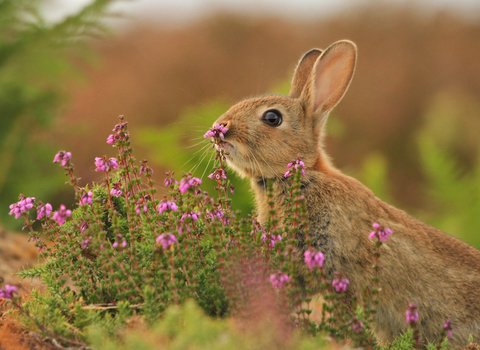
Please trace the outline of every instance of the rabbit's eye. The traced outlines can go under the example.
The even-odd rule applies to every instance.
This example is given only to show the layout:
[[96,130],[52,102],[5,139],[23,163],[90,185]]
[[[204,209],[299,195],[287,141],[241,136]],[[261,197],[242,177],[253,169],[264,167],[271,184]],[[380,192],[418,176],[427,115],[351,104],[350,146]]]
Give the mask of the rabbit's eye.
[[274,110],[269,110],[264,113],[262,120],[264,123],[273,127],[278,127],[283,122],[281,113],[277,110],[273,109]]

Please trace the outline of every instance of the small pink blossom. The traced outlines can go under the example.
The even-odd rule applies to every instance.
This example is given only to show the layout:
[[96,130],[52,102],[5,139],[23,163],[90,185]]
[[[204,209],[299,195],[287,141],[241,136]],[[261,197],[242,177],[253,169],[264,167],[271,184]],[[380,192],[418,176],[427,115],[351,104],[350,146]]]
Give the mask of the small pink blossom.
[[81,198],[80,197],[79,204],[80,206],[88,204],[92,205],[93,192],[89,191],[88,193],[84,193]]
[[202,180],[198,179],[200,178],[190,177],[191,176],[183,178],[182,179],[180,182],[180,184],[179,189],[181,193],[186,193],[190,188],[202,183]]
[[[304,172],[305,166],[304,162],[300,160],[301,158],[302,157],[297,157],[297,159],[293,162],[288,163],[287,165],[287,169],[294,167],[297,171],[299,167],[301,171],[301,172],[304,177],[305,173],[305,170]],[[290,170],[286,170],[288,171],[284,174],[284,178],[287,178],[291,176],[292,175],[292,171]]]
[[360,333],[363,328],[364,328],[364,324],[360,321],[354,316],[353,316],[351,321],[349,321],[349,324],[351,324],[353,332]]
[[182,224],[184,222],[186,218],[192,218],[193,221],[197,221],[201,213],[199,212],[187,212],[182,215],[181,220]]
[[321,267],[319,268],[323,267],[324,260],[325,260],[324,254],[321,252],[315,252],[311,250],[307,250],[306,252],[305,250],[304,257],[305,257],[304,262],[307,264],[310,271],[316,266]]
[[214,172],[209,175],[208,174],[208,178],[215,180],[218,182],[221,182],[222,179],[227,179],[226,173],[224,169],[220,168],[219,168],[214,171]]
[[157,237],[156,242],[160,244],[161,244],[163,249],[166,249],[175,243],[178,244],[178,241],[175,235],[171,234],[161,234],[161,235]]
[[13,298],[13,292],[17,291],[18,288],[15,286],[11,286],[13,285],[6,284],[4,288],[0,288],[0,298],[11,299]]
[[409,303],[409,309],[407,309],[405,313],[406,317],[406,322],[410,324],[416,324],[418,321],[418,317],[419,317],[417,309],[418,305],[411,303]]
[[142,160],[142,165],[140,166],[139,173],[141,175],[145,173],[146,174],[148,174],[153,175],[154,173],[153,169],[148,166],[146,160],[144,160],[143,162]]
[[52,218],[59,226],[61,226],[66,222],[66,218],[71,216],[71,210],[66,210],[66,208],[64,204],[60,205],[60,209],[59,211],[55,211]]
[[178,186],[178,182],[177,180],[173,178],[174,172],[167,172],[167,177],[164,181],[165,186],[168,187],[173,184],[177,184]]
[[[332,285],[338,293],[342,293],[346,292],[347,288],[347,287],[350,283],[348,279],[344,277],[338,276],[337,278],[332,281]],[[337,275],[339,274],[337,273],[336,273]]]
[[81,249],[84,250],[87,248],[90,241],[89,239],[84,239],[86,240],[82,240],[81,245]]
[[452,338],[452,334],[453,328],[451,324],[451,320],[449,319],[447,319],[444,325],[444,330],[445,330],[448,337],[451,338]]
[[61,162],[62,167],[63,166],[66,166],[68,162],[71,158],[71,152],[59,151],[55,156],[53,161],[54,163]]
[[16,203],[11,204],[9,207],[10,208],[9,215],[15,215],[15,219],[17,219],[24,213],[28,210],[32,209],[33,208],[33,204],[36,200],[35,197],[23,197],[23,194],[21,197],[22,199]]
[[37,207],[37,220],[39,220],[44,217],[50,217],[50,215],[52,211],[52,205],[49,203],[44,204],[39,204],[41,205]]
[[205,133],[204,138],[219,138],[223,140],[224,139],[224,135],[227,133],[228,129],[222,125],[217,123]]
[[282,239],[283,238],[279,235],[275,236],[276,235],[269,235],[269,237],[268,238],[266,234],[263,234],[261,240],[262,238],[262,242],[264,243],[268,242],[268,248],[272,249],[274,248],[276,243],[281,241]]
[[112,134],[108,136],[106,143],[109,144],[114,144],[117,139],[117,135]]
[[168,210],[177,211],[178,209],[177,203],[169,201],[166,199],[164,199],[159,205],[157,209],[160,215],[161,214]]
[[95,164],[96,168],[95,171],[103,171],[107,172],[113,169],[117,169],[119,166],[117,160],[114,158],[107,159],[106,157],[102,158],[100,157],[96,157],[95,160]]
[[368,235],[369,239],[377,238],[379,242],[384,242],[388,241],[388,235],[392,234],[393,232],[392,230],[388,228],[384,228],[384,227],[377,223],[373,223],[373,225],[372,225],[375,229],[375,231],[373,231]]
[[272,285],[273,288],[277,288],[282,289],[284,284],[289,283],[290,283],[290,279],[288,275],[284,273],[279,272],[275,274],[272,274],[270,277],[270,281]]

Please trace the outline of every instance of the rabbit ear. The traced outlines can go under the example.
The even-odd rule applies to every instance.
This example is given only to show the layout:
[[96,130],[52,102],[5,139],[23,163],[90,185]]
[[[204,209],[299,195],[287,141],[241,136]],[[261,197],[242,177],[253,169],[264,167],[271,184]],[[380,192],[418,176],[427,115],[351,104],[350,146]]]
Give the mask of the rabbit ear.
[[349,86],[353,76],[355,68],[357,51],[356,46],[353,42],[344,40],[336,42],[326,49],[323,53],[317,60],[311,72],[310,89],[305,89],[302,97],[307,106],[313,109],[310,111],[317,116],[318,112],[324,115],[334,108],[344,95]]
[[290,97],[296,98],[300,97],[305,86],[311,75],[312,69],[318,57],[321,55],[322,51],[318,49],[313,49],[304,55],[296,67],[289,94]]

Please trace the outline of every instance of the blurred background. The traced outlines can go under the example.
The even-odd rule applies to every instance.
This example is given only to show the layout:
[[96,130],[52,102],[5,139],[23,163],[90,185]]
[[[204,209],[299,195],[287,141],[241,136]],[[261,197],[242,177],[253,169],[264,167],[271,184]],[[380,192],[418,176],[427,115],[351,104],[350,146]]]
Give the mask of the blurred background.
[[[262,93],[287,93],[293,70],[302,54],[314,47],[325,48],[336,40],[349,39],[357,43],[359,54],[356,74],[346,97],[331,114],[328,123],[327,149],[340,169],[362,181],[381,198],[423,220],[480,248],[480,2],[471,0],[362,1],[264,0],[246,1],[220,0],[138,1],[88,0],[2,0],[0,4],[0,209],[0,226],[16,231],[22,226],[8,215],[8,205],[17,201],[19,192],[57,206],[62,202],[74,207],[73,189],[66,185],[62,169],[51,161],[58,150],[70,151],[82,185],[103,178],[94,169],[94,158],[102,155],[115,156],[115,150],[105,141],[122,113],[128,122],[136,158],[148,160],[161,191],[165,170],[174,170],[178,177],[189,170],[205,179],[212,169],[211,154],[202,136],[215,119],[239,99]],[[237,193],[233,198],[235,206],[247,214],[253,207],[247,184],[235,179]]]

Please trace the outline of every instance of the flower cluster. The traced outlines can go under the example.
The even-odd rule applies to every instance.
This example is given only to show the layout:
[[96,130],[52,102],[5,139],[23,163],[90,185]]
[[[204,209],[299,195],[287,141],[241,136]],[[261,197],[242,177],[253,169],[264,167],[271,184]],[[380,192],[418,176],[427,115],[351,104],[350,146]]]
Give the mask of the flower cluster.
[[208,175],[208,178],[215,180],[218,182],[219,182],[223,179],[227,179],[226,173],[224,169],[220,168],[218,168],[212,173]]
[[358,334],[359,333],[361,332],[364,327],[364,323],[357,319],[357,317],[353,316],[349,323],[351,326],[353,331]]
[[117,169],[119,166],[117,160],[118,159],[113,158],[107,159],[106,155],[104,158],[98,157],[95,158],[95,164],[96,168],[95,171],[98,171],[107,172],[113,169]]
[[315,252],[311,250],[307,250],[304,254],[304,262],[307,264],[310,271],[316,266],[321,267],[319,268],[323,267],[323,263],[325,259],[324,254],[321,252]]
[[178,241],[175,235],[171,234],[161,234],[161,235],[157,237],[156,242],[162,245],[162,247],[164,250],[168,248],[173,244],[178,244]]
[[214,126],[208,130],[204,136],[204,138],[214,138],[218,139],[219,138],[223,140],[224,139],[224,135],[227,133],[228,129],[222,125],[217,123]]
[[166,197],[165,198],[160,204],[159,204],[157,209],[159,213],[160,214],[168,210],[175,211],[179,210],[178,209],[178,207],[176,203],[171,201],[168,201]]
[[92,204],[93,192],[89,191],[90,192],[85,193],[80,197],[79,201],[79,205],[83,205],[90,204],[90,205]]
[[57,153],[54,158],[53,163],[61,162],[61,166],[65,167],[71,158],[71,152],[70,152],[61,151]]
[[203,181],[198,178],[189,176],[184,178],[180,181],[179,189],[181,193],[186,193],[191,187],[195,187],[197,185],[201,184],[202,182]]
[[61,204],[59,210],[54,212],[52,219],[60,226],[61,226],[66,222],[66,218],[71,216],[72,212],[71,210],[67,210],[65,206],[66,205]]
[[338,293],[342,293],[346,292],[347,288],[347,287],[350,283],[350,281],[346,278],[345,277],[341,277],[336,271],[335,274],[339,277],[335,278],[332,282],[332,285]]
[[379,242],[384,242],[388,241],[388,235],[392,234],[393,232],[392,230],[388,228],[384,228],[384,227],[377,223],[373,223],[372,227],[373,226],[375,230],[370,233],[369,235],[369,239],[377,238]]
[[451,324],[451,320],[449,319],[447,319],[444,325],[444,330],[449,338],[452,338],[452,334],[453,328]]
[[44,217],[45,217],[49,218],[53,208],[51,204],[50,203],[46,203],[46,204],[41,203],[37,208],[37,220],[39,220]]
[[279,288],[279,289],[283,288],[284,284],[289,283],[290,283],[290,279],[288,275],[284,273],[280,272],[275,273],[277,274],[272,274],[270,277],[270,281],[271,283],[273,288]]
[[17,291],[18,288],[15,286],[11,286],[13,285],[6,284],[4,288],[0,288],[0,298],[11,299],[13,298],[13,292]]
[[418,321],[418,317],[419,317],[417,309],[418,307],[418,305],[411,303],[409,303],[409,309],[407,309],[405,313],[406,317],[406,322],[409,324],[416,324]]
[[[297,159],[293,162],[288,163],[287,165],[287,169],[291,169],[293,166],[295,170],[298,170],[300,168],[302,176],[306,175],[305,174],[305,170],[304,172],[305,166],[304,162],[300,160],[301,158],[302,157],[297,157]],[[292,171],[291,170],[287,170],[287,171],[284,175],[285,178],[287,178],[291,176],[292,175]]]
[[112,131],[116,133],[108,136],[107,140],[107,144],[113,144],[120,140],[123,140],[129,136],[128,132],[126,132],[126,130],[128,122],[123,122],[123,118],[121,115],[120,122],[120,123],[116,125],[115,126]]
[[19,202],[12,204],[9,206],[10,210],[9,215],[15,215],[15,219],[17,219],[24,213],[28,210],[33,208],[33,202],[35,202],[35,197],[28,197],[21,199]]
[[282,240],[282,237],[279,235],[276,236],[272,234],[267,237],[266,233],[265,235],[264,233],[262,236],[262,242],[264,243],[269,242],[268,244],[268,248],[273,249],[275,246],[276,242],[278,242]]
[[121,183],[119,182],[114,182],[116,183],[112,183],[112,188],[109,193],[115,197],[120,197],[123,193],[123,192],[121,188]]

